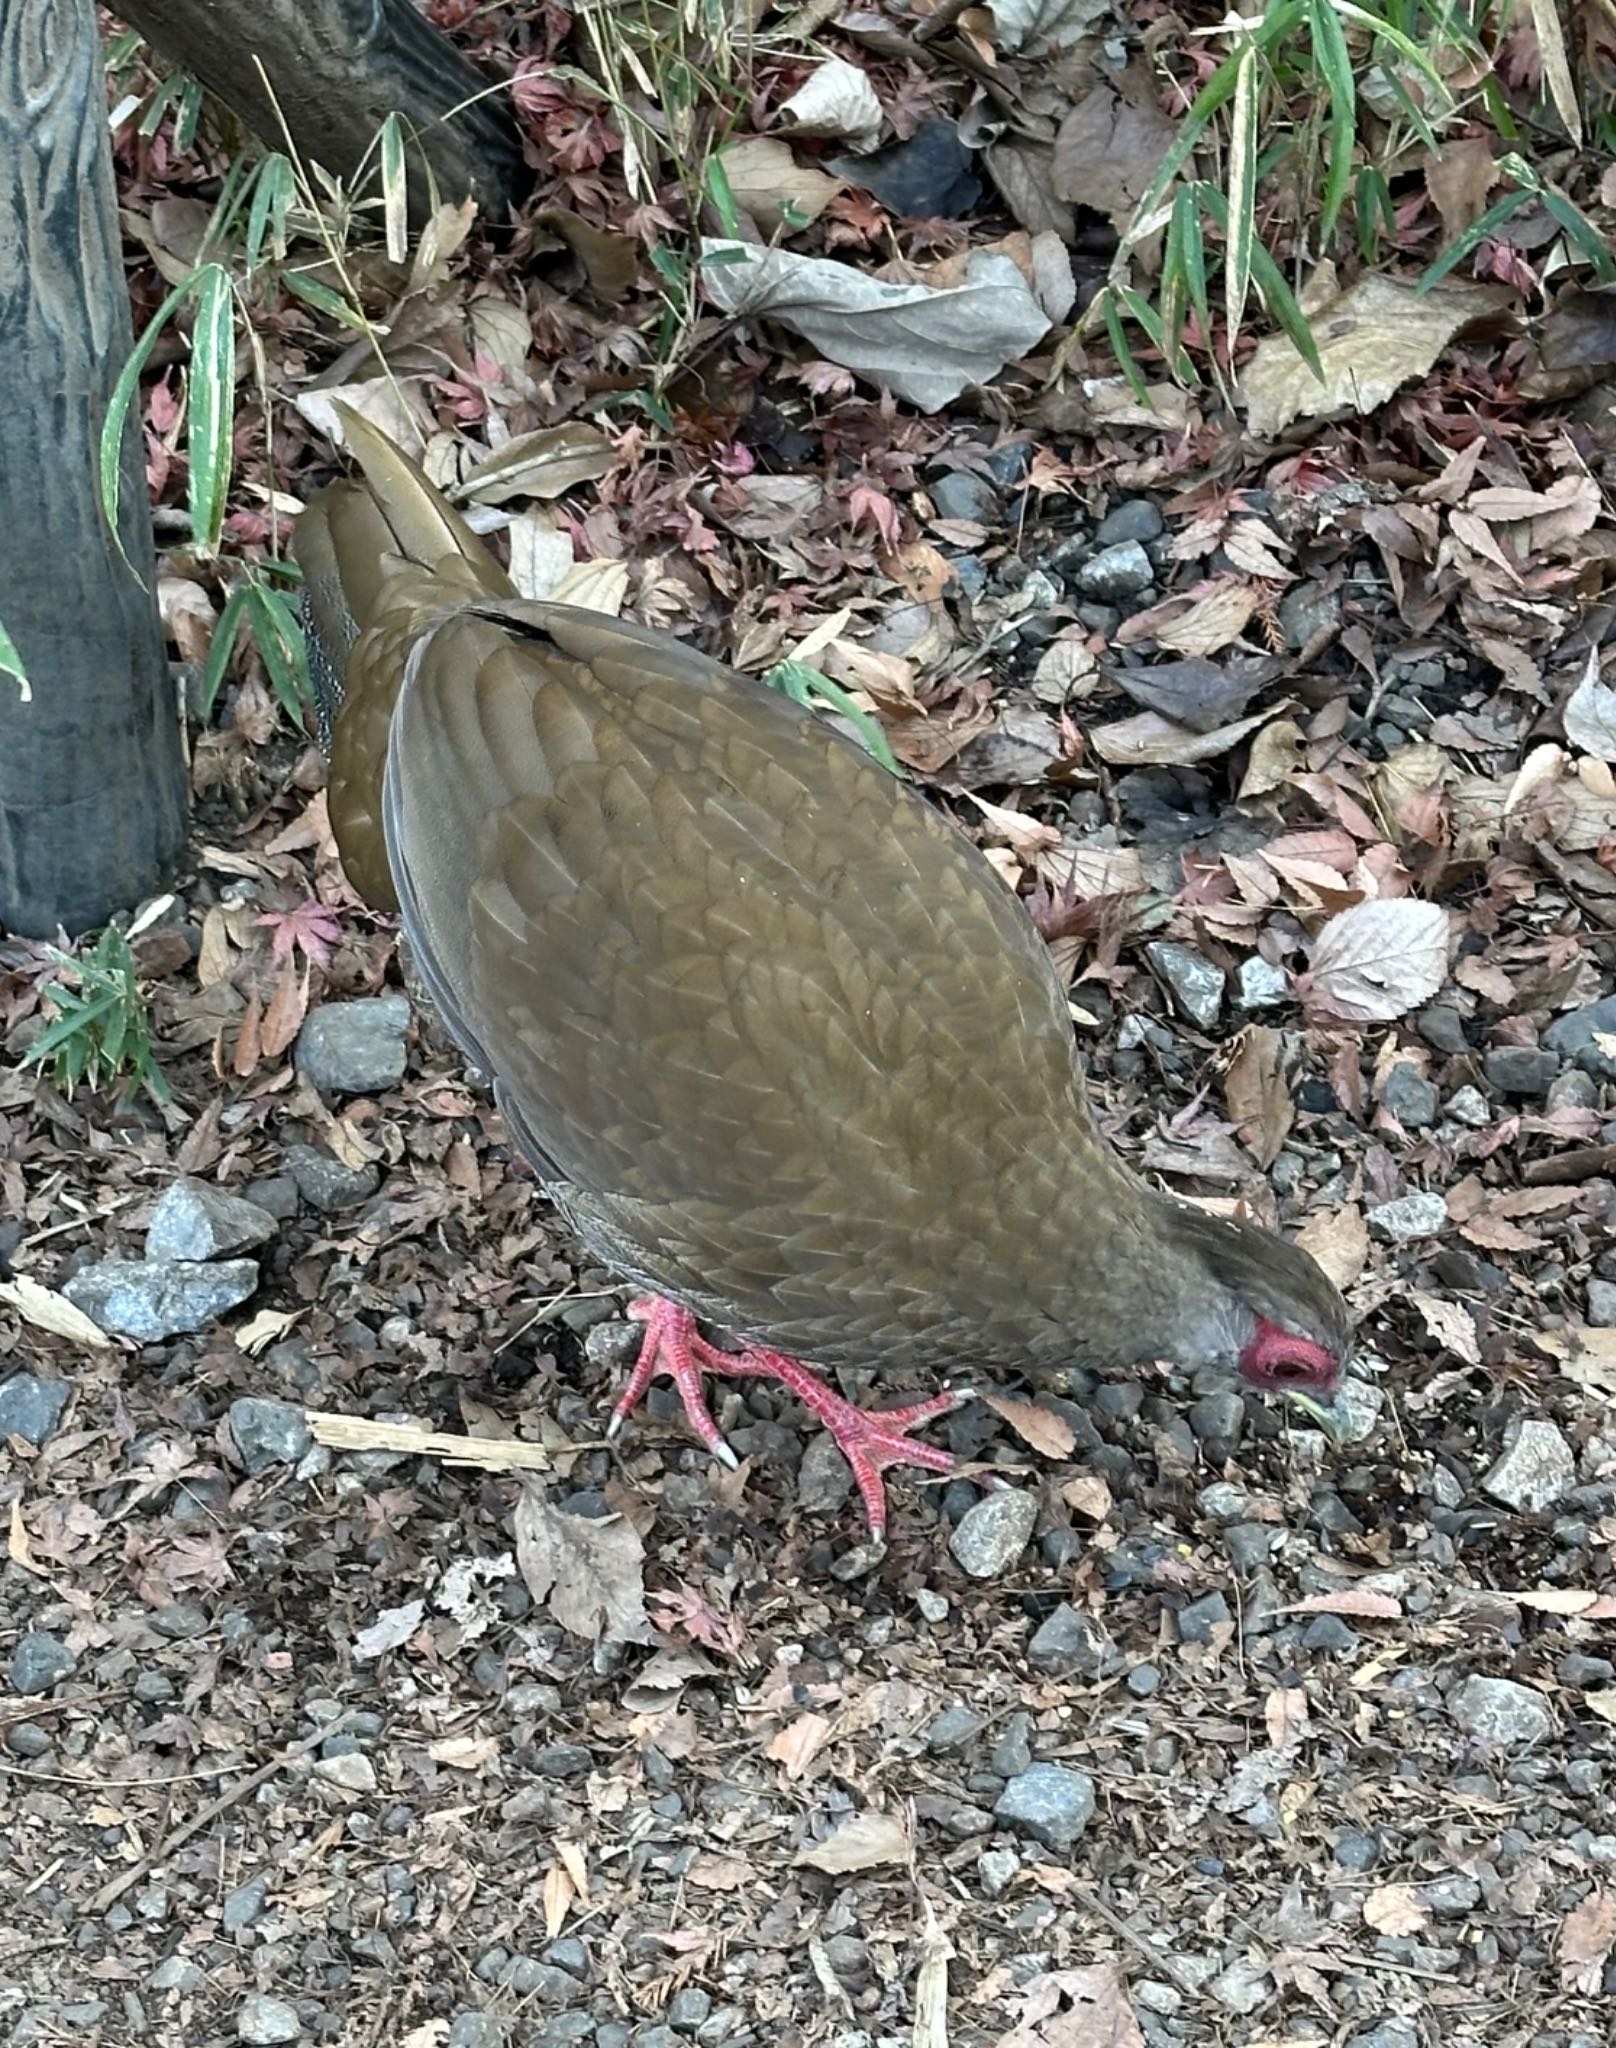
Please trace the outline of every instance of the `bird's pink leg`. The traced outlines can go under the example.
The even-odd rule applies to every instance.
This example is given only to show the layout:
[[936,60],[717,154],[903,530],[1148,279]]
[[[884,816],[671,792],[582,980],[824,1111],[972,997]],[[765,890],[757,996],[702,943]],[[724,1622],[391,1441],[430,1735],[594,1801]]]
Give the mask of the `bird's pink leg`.
[[670,1302],[653,1297],[632,1302],[629,1315],[646,1326],[638,1362],[608,1424],[607,1436],[615,1436],[654,1378],[665,1373],[676,1382],[690,1424],[712,1453],[732,1468],[738,1463],[711,1415],[702,1387],[703,1375],[778,1379],[818,1416],[849,1462],[860,1492],[872,1537],[882,1542],[888,1520],[881,1472],[890,1465],[905,1463],[944,1473],[953,1467],[952,1455],[937,1446],[909,1441],[908,1431],[952,1409],[969,1394],[957,1389],[891,1410],[865,1412],[835,1393],[822,1378],[792,1358],[757,1345],[734,1354],[720,1349],[699,1336],[694,1315]]

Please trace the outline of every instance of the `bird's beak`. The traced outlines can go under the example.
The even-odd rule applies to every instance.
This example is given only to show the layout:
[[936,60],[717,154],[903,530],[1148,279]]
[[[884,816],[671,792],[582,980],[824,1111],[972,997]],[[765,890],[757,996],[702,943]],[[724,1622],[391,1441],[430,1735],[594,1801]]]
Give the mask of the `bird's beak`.
[[1300,1388],[1286,1388],[1285,1398],[1305,1414],[1334,1442],[1341,1441],[1345,1425],[1345,1418],[1339,1408],[1334,1390],[1325,1398]]

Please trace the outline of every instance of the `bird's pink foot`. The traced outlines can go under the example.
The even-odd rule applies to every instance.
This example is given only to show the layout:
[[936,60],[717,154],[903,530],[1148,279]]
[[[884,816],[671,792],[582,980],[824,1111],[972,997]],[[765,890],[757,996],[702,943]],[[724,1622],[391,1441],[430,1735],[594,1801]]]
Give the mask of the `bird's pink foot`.
[[937,1446],[910,1441],[908,1432],[970,1398],[967,1390],[953,1390],[894,1409],[865,1412],[835,1393],[822,1378],[792,1358],[757,1345],[731,1354],[700,1337],[693,1315],[667,1300],[652,1298],[632,1302],[629,1316],[646,1324],[639,1359],[608,1424],[607,1436],[615,1436],[654,1378],[663,1373],[674,1379],[691,1425],[713,1454],[732,1468],[738,1463],[712,1416],[702,1389],[703,1373],[724,1377],[776,1379],[790,1389],[823,1423],[851,1466],[875,1543],[884,1541],[887,1518],[882,1472],[893,1464],[909,1464],[944,1473],[953,1467],[952,1455]]

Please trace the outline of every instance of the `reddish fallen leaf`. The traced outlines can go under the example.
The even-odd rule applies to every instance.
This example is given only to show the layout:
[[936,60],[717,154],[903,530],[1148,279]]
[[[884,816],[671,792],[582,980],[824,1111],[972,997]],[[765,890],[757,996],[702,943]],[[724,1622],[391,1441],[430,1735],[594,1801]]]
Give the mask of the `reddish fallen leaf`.
[[1032,1449],[1041,1455],[1058,1461],[1068,1458],[1075,1448],[1076,1438],[1071,1426],[1053,1412],[1033,1402],[989,1394],[982,1398]]
[[1598,1993],[1603,1977],[1605,1963],[1616,1940],[1616,1892],[1602,1886],[1592,1891],[1568,1913],[1561,1927],[1557,1944],[1563,1988],[1591,1997]]

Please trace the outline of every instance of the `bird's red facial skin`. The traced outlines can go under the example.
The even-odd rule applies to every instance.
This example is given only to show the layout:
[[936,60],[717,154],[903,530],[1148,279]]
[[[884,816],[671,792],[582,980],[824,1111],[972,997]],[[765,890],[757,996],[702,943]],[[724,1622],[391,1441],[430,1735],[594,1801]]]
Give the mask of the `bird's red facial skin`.
[[1248,1343],[1239,1363],[1242,1376],[1263,1390],[1282,1392],[1290,1388],[1327,1396],[1333,1392],[1340,1374],[1340,1361],[1321,1346],[1304,1337],[1287,1332],[1265,1318],[1259,1317],[1255,1334]]

